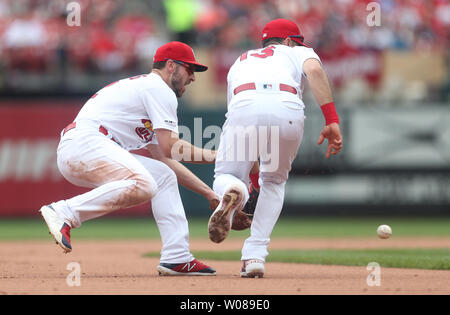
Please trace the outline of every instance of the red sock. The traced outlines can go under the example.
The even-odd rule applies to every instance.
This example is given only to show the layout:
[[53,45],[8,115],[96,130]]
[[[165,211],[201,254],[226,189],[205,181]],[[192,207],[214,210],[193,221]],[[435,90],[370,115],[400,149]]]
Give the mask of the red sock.
[[254,174],[249,174],[250,179],[253,186],[254,187],[257,189],[259,189],[260,188],[259,183],[259,172]]

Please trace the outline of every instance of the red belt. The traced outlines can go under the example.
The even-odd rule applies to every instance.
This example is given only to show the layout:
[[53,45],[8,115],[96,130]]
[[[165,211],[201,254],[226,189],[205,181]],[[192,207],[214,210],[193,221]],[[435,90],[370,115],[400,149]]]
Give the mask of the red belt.
[[[70,130],[75,128],[76,126],[76,122],[73,122],[71,123],[65,127],[63,131],[63,135]],[[99,126],[99,132],[100,132],[106,136],[110,135],[109,134],[107,130],[107,129],[102,126]],[[117,142],[114,138],[110,137],[110,139],[117,143]]]
[[[256,84],[254,83],[247,83],[239,86],[234,89],[234,95],[247,90],[256,90]],[[283,84],[279,84],[279,90],[282,91],[289,92],[293,94],[297,94],[297,90],[296,88],[289,85]]]

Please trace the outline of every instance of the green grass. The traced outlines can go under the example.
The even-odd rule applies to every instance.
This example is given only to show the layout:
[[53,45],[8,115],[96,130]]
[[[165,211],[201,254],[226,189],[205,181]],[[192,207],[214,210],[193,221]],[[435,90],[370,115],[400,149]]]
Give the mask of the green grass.
[[[151,238],[159,238],[159,232],[153,218],[149,217],[147,218],[132,219],[110,218],[102,218],[83,223],[80,228],[71,230],[72,239],[128,239]],[[42,219],[13,219],[9,220],[0,220],[0,240],[44,239],[49,237],[47,227]]]
[[375,236],[377,227],[382,224],[387,224],[392,227],[394,236],[413,236],[417,237],[424,236],[450,236],[450,218],[380,218],[348,218],[344,217],[336,218],[294,218],[293,219],[285,218],[280,220],[281,224],[277,223],[271,236],[280,237],[370,237]]
[[[440,270],[450,270],[450,249],[386,249],[354,250],[299,250],[271,250],[266,262],[302,263],[328,265],[362,266],[366,266],[371,262],[377,262],[382,267],[405,268],[427,269]],[[241,257],[240,251],[232,251],[214,252],[198,251],[193,253],[197,258],[202,259],[233,261],[239,261]],[[160,253],[152,253],[145,254],[146,257],[159,257]]]
[[[450,218],[328,218],[296,218],[282,217],[277,223],[270,238],[285,237],[314,238],[339,237],[346,237],[355,238],[376,236],[376,229],[378,225],[387,224],[391,226],[395,237],[446,237],[450,236]],[[77,239],[121,239],[160,238],[158,229],[153,217],[131,218],[101,218],[83,223],[81,228],[72,230],[73,237]],[[41,219],[1,219],[0,224],[0,240],[44,239],[48,237],[46,225]],[[189,219],[190,238],[207,238],[207,225],[208,217]],[[231,231],[229,238],[243,238],[249,236],[249,230],[244,231]]]
[[[271,236],[272,239],[284,237],[311,238],[376,238],[376,228],[383,223],[392,226],[394,237],[450,237],[450,218],[348,218],[344,217],[336,218],[322,218],[282,217],[277,223]],[[383,267],[434,269],[450,270],[450,249],[386,249],[354,250],[271,250],[267,262],[279,262],[365,266],[370,262],[377,262]],[[133,218],[135,219],[106,217],[83,223],[81,228],[72,230],[72,239],[109,239],[113,240],[136,239],[160,239],[159,231],[153,217]],[[0,219],[0,241],[13,240],[22,240],[49,239],[46,224],[40,219]],[[189,218],[190,238],[208,238],[207,229],[207,218]],[[201,259],[224,260],[240,260],[240,251],[230,252],[194,252],[195,256]],[[249,230],[244,231],[231,231],[229,238],[246,238],[249,234]],[[159,257],[160,253],[151,253],[147,256]]]

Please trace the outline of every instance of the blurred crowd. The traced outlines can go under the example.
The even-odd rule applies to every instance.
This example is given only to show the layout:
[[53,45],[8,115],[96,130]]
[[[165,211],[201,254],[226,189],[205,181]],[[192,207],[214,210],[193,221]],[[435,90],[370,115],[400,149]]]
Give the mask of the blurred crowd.
[[[138,0],[59,0],[0,0],[0,64],[2,76],[0,90],[8,88],[8,77],[18,73],[58,74],[64,76],[70,73],[94,74],[98,73],[119,74],[149,71],[155,49],[169,40],[179,40],[211,52],[217,84],[223,84],[230,64],[246,49],[260,47],[260,34],[265,23],[272,19],[282,17],[297,21],[307,44],[315,48],[324,59],[355,53],[391,50],[402,51],[441,51],[448,53],[450,36],[450,2],[446,0],[380,0],[381,26],[368,27],[367,18],[372,11],[368,9],[369,0]],[[80,5],[80,26],[68,26],[69,22],[77,12],[68,11],[68,5],[72,1]]]
[[133,66],[145,53],[144,45],[150,45],[155,39],[155,22],[151,15],[147,14],[149,10],[148,6],[143,3],[140,7],[135,0],[135,6],[125,5],[125,1],[101,0],[81,0],[75,1],[79,6],[80,25],[76,25],[76,7],[68,11],[70,1],[30,0],[0,0],[0,20],[1,50],[4,67],[16,70],[35,72],[43,72],[55,67],[69,67],[76,70],[88,72],[103,71],[121,71]]

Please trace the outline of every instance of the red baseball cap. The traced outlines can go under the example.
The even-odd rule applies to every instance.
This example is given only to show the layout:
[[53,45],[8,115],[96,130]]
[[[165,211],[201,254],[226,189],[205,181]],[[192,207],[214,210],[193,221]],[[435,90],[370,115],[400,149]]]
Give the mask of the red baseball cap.
[[299,28],[296,23],[286,19],[276,19],[267,23],[263,29],[262,34],[262,41],[263,41],[269,38],[285,38],[289,37],[296,42],[303,46],[309,47],[303,43],[304,38],[301,33]]
[[205,72],[208,68],[207,66],[200,64],[196,61],[195,56],[193,50],[190,46],[186,44],[181,42],[174,41],[166,44],[158,48],[154,56],[153,62],[157,62],[171,60],[181,61],[190,65],[194,66],[194,71],[199,72]]

